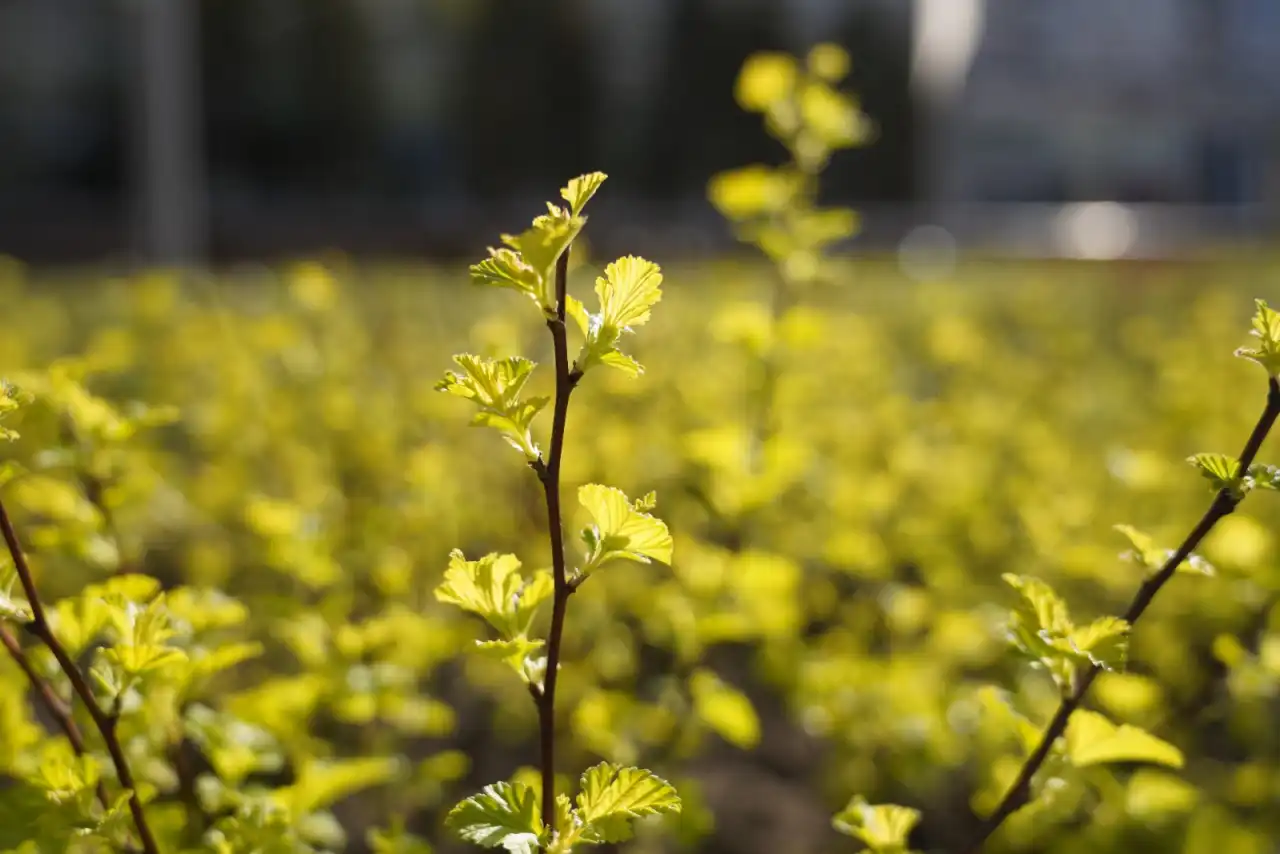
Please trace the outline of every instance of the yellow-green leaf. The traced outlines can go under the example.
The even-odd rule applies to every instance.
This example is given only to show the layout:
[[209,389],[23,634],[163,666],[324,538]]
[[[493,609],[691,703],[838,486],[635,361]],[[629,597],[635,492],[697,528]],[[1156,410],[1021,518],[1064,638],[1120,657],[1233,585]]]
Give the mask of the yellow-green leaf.
[[532,436],[531,427],[534,418],[549,401],[545,396],[520,400],[520,394],[535,366],[532,361],[519,357],[488,359],[470,354],[457,354],[453,359],[463,370],[462,374],[450,371],[435,385],[436,390],[469,399],[480,408],[473,420],[473,426],[487,426],[498,430],[507,442],[531,460],[539,458],[539,449]]
[[579,176],[571,180],[566,187],[561,190],[561,197],[570,204],[570,213],[574,216],[580,215],[587,202],[592,198],[599,188],[608,177],[605,173],[597,171]]
[[861,796],[856,796],[832,819],[835,829],[861,841],[876,854],[906,854],[910,834],[921,818],[921,813],[915,809],[891,804],[871,805]]
[[651,559],[670,564],[673,552],[673,541],[665,523],[637,508],[621,490],[598,484],[587,484],[579,488],[579,501],[592,517],[595,523],[582,533],[588,548],[586,571],[590,571],[615,558],[622,558],[648,563]]
[[754,747],[760,739],[760,723],[753,705],[746,696],[721,680],[715,673],[699,667],[690,677],[689,686],[697,716],[728,742],[744,750]]
[[635,767],[621,767],[605,762],[588,769],[581,777],[579,793],[576,800],[578,813],[588,828],[590,840],[608,843],[623,841],[631,837],[631,820],[650,815],[665,813],[679,813],[681,806],[680,798],[672,785],[648,770]]
[[1078,710],[1072,715],[1067,728],[1067,757],[1072,764],[1079,767],[1111,763],[1143,763],[1179,768],[1183,765],[1183,756],[1178,748],[1138,727],[1127,724],[1116,725],[1101,714],[1090,710]]
[[1257,362],[1273,377],[1280,376],[1280,314],[1268,306],[1265,300],[1257,299],[1250,335],[1259,340],[1255,347],[1242,347],[1236,350],[1236,355]]
[[544,826],[538,812],[538,800],[535,792],[526,785],[499,782],[485,787],[482,792],[457,804],[446,817],[445,824],[465,840],[487,848],[501,847],[511,854],[536,854]]

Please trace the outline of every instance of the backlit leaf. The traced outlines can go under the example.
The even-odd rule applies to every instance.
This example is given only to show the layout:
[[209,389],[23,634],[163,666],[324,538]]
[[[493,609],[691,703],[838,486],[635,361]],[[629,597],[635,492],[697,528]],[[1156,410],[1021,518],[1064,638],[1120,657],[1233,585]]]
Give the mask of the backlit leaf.
[[1070,719],[1066,735],[1068,760],[1074,765],[1080,767],[1111,763],[1145,763],[1177,768],[1182,767],[1183,757],[1178,748],[1135,726],[1127,724],[1116,725],[1101,714],[1090,710],[1077,710]]
[[[579,488],[579,501],[592,517],[595,524],[582,533],[588,548],[586,571],[597,568],[610,560],[622,558],[647,563],[652,559],[668,564],[672,561],[673,541],[665,523],[636,507],[621,490],[598,484],[587,484]],[[652,508],[652,496],[645,496],[649,501],[640,503]]]
[[499,782],[485,787],[482,792],[461,802],[452,809],[445,820],[446,825],[465,840],[487,848],[503,848],[512,854],[536,854],[543,828],[538,812],[538,799],[533,790],[522,784]]
[[871,805],[862,796],[855,796],[844,809],[833,818],[833,825],[836,830],[862,841],[870,850],[879,854],[906,854],[910,834],[922,817],[918,810],[897,805]]
[[576,800],[578,813],[588,828],[589,840],[609,843],[623,841],[631,837],[631,821],[636,818],[663,813],[678,813],[682,805],[673,786],[648,770],[635,767],[620,767],[607,762],[596,765],[584,772],[580,781],[580,791]]

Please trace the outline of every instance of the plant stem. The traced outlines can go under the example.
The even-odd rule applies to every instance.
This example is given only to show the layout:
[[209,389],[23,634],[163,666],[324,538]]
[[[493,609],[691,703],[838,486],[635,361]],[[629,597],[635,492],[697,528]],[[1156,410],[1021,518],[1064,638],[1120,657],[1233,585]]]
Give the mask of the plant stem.
[[[1009,816],[1026,804],[1029,798],[1031,782],[1048,757],[1056,741],[1065,734],[1071,714],[1080,706],[1088,690],[1101,671],[1099,665],[1091,665],[1080,671],[1075,689],[1064,698],[1036,747],[1024,763],[1015,781],[995,810],[982,824],[974,840],[965,850],[970,854],[976,854],[987,840]],[[1145,612],[1156,595],[1173,576],[1178,568],[1219,521],[1233,512],[1242,497],[1223,488],[1215,496],[1210,506],[1182,543],[1157,572],[1142,584],[1124,615],[1131,628]],[[1244,476],[1280,413],[1280,384],[1273,376],[1269,381],[1266,405],[1238,459],[1237,477]]]
[[[79,730],[66,703],[55,693],[51,685],[36,671],[15,637],[6,626],[0,624],[0,642],[23,672],[35,690],[41,703],[68,740],[77,756],[85,756],[86,750],[82,735]],[[96,786],[97,797],[103,808],[109,808],[110,802],[104,785],[100,779]]]
[[52,630],[34,582],[33,576],[4,505],[0,501],[0,527],[32,613],[32,620],[27,626],[28,630],[48,648],[71,683],[76,695],[80,698],[103,739],[111,758],[121,785],[129,791],[129,807],[145,854],[159,854],[159,850],[146,818],[131,770],[116,731],[115,722],[100,706],[83,674]]
[[547,645],[547,657],[543,688],[532,688],[539,718],[542,790],[541,815],[544,826],[555,829],[554,769],[555,765],[555,694],[561,645],[568,600],[576,587],[567,576],[560,493],[560,476],[569,398],[581,375],[569,365],[566,329],[566,306],[568,265],[570,248],[566,248],[556,266],[556,316],[546,321],[553,340],[555,367],[555,394],[550,451],[545,465],[540,459],[533,466],[543,486],[547,511],[554,583],[553,606]]

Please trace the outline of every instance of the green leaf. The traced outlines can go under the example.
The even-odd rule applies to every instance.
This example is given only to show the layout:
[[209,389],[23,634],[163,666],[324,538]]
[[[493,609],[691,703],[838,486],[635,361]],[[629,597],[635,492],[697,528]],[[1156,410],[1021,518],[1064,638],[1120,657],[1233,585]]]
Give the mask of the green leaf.
[[1127,649],[1128,623],[1113,617],[1103,617],[1081,628],[1073,624],[1067,606],[1045,582],[1031,577],[1006,574],[1003,579],[1020,592],[1022,598],[1009,623],[1009,637],[1014,646],[1048,671],[1064,692],[1072,688],[1079,666],[1087,664],[1113,669],[1123,665]]
[[522,258],[518,252],[510,248],[499,248],[489,247],[489,258],[470,267],[471,282],[476,285],[511,288],[525,294],[537,303],[540,299],[542,279],[538,272]]
[[187,655],[182,649],[164,643],[175,634],[170,627],[169,616],[165,603],[165,597],[162,593],[145,606],[113,596],[109,603],[111,607],[110,618],[119,636],[116,643],[103,651],[104,658],[129,676],[137,676],[187,660]]
[[487,656],[505,662],[526,681],[541,686],[541,679],[533,680],[537,669],[529,667],[530,659],[545,645],[541,639],[532,639],[525,637],[476,642],[477,649]]
[[1239,498],[1245,493],[1237,474],[1240,463],[1232,457],[1219,453],[1200,453],[1187,458],[1187,462],[1194,466],[1213,486],[1215,491],[1226,490]]
[[445,824],[465,840],[489,848],[501,847],[514,854],[537,854],[543,827],[538,811],[538,800],[535,792],[526,785],[499,782],[485,787],[483,791],[461,802],[452,809],[446,818]]
[[690,677],[689,686],[697,716],[728,742],[744,750],[754,747],[760,739],[760,723],[754,707],[746,696],[721,680],[711,671],[699,667]]
[[1265,300],[1255,299],[1257,309],[1252,322],[1253,327],[1249,334],[1259,340],[1255,347],[1241,347],[1235,351],[1235,355],[1255,361],[1263,367],[1271,377],[1280,376],[1280,314],[1270,308]]
[[[581,231],[586,219],[553,203],[548,203],[548,212],[534,219],[531,227],[517,235],[503,234],[502,239],[506,249],[489,248],[490,258],[471,267],[472,284],[512,288],[527,295],[549,316],[555,316],[556,298],[554,286],[554,270],[557,261]],[[584,205],[589,196],[586,192],[594,179],[584,176],[587,180],[566,187],[561,193],[573,192],[579,195]]]
[[634,819],[662,813],[679,813],[681,801],[674,787],[648,770],[635,767],[621,767],[605,762],[588,769],[581,777],[577,805],[578,814],[588,828],[587,839],[610,844],[630,839],[632,832],[630,821]]
[[1077,710],[1070,719],[1066,734],[1068,759],[1074,766],[1081,767],[1111,763],[1142,763],[1181,768],[1184,760],[1181,752],[1173,745],[1137,727],[1128,724],[1116,725],[1099,713],[1089,710]]
[[436,384],[435,389],[472,400],[480,409],[472,421],[472,426],[488,426],[498,430],[512,447],[523,452],[529,460],[539,458],[539,450],[532,437],[531,426],[533,419],[548,402],[550,398],[540,397],[521,400],[519,396],[535,366],[532,361],[519,357],[500,359],[487,359],[470,354],[459,354],[452,357],[465,373],[447,372],[442,380]]
[[1072,667],[1070,661],[1064,661],[1063,651],[1054,641],[1063,641],[1074,628],[1067,606],[1046,583],[1035,578],[1005,573],[1003,579],[1021,594],[1020,603],[1011,616],[1008,626],[1010,642],[1021,652],[1050,671],[1056,681],[1065,688],[1071,677]]
[[1108,670],[1114,670],[1123,667],[1126,658],[1130,626],[1124,619],[1107,616],[1098,619],[1086,626],[1073,629],[1066,639],[1069,649],[1087,657],[1090,663]]
[[[1131,526],[1123,524],[1119,524],[1112,527],[1127,538],[1132,548],[1120,554],[1122,559],[1134,561],[1147,569],[1149,574],[1162,568],[1165,563],[1174,556],[1175,550],[1156,547],[1151,537]],[[1193,553],[1179,565],[1177,572],[1191,573],[1213,577],[1216,573],[1215,568],[1200,555]]]
[[649,320],[652,307],[661,300],[663,276],[658,265],[639,257],[627,256],[608,264],[603,277],[597,278],[595,289],[601,308],[599,313],[589,314],[579,306],[568,306],[586,338],[575,363],[577,369],[584,372],[594,365],[601,364],[617,368],[633,376],[639,375],[643,370],[639,363],[619,350],[617,344],[621,337]]
[[404,761],[398,757],[362,757],[364,758],[329,760],[308,760],[303,763],[293,784],[274,793],[273,800],[288,809],[293,815],[298,816],[326,808],[358,791],[391,781],[406,769]]
[[442,582],[435,590],[436,599],[479,615],[497,629],[504,639],[516,639],[526,634],[532,623],[540,603],[552,594],[554,585],[549,572],[539,571],[527,583],[519,572],[521,563],[515,555],[490,553],[475,561],[468,561],[460,550],[454,549],[450,554],[450,561]]
[[587,202],[592,198],[599,188],[608,177],[605,173],[597,171],[585,174],[571,180],[566,187],[561,190],[561,197],[570,203],[570,213],[574,216],[580,215]]
[[1272,491],[1280,491],[1280,466],[1254,463],[1248,467],[1245,478],[1247,489],[1257,488]]
[[[648,564],[653,559],[669,565],[673,554],[673,541],[665,523],[638,508],[621,490],[598,484],[587,484],[579,488],[579,501],[592,517],[595,524],[583,531],[582,536],[588,548],[587,562],[583,572],[589,572],[614,559],[629,559]],[[651,492],[639,505],[652,509],[655,501]]]
[[906,854],[909,835],[922,817],[918,810],[897,805],[871,805],[861,796],[855,796],[841,812],[837,813],[833,820],[833,827],[840,832],[860,840],[871,850],[880,854]]
[[20,587],[16,571],[11,561],[6,557],[0,557],[0,620],[8,620],[23,623],[30,622],[32,618],[30,606],[25,597],[15,591]]

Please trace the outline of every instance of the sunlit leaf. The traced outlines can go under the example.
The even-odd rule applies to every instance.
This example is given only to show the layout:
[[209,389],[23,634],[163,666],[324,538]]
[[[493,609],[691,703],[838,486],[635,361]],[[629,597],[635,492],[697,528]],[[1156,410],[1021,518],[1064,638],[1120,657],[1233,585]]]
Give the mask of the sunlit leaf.
[[1280,376],[1280,314],[1268,306],[1265,300],[1255,299],[1256,311],[1252,321],[1252,328],[1249,334],[1257,339],[1257,344],[1252,347],[1242,347],[1236,350],[1236,355],[1257,362],[1273,377]]
[[1187,458],[1188,462],[1196,468],[1212,485],[1214,490],[1226,490],[1237,495],[1242,494],[1241,484],[1237,476],[1239,462],[1232,457],[1219,453],[1200,453]]
[[832,819],[835,829],[863,842],[870,850],[879,854],[906,854],[910,834],[922,817],[918,810],[897,805],[871,805],[862,796],[856,796]]
[[1111,763],[1143,763],[1179,768],[1183,765],[1183,755],[1176,747],[1137,727],[1128,724],[1116,725],[1099,713],[1088,710],[1077,710],[1070,719],[1066,735],[1068,760],[1074,765],[1080,767]]
[[620,369],[634,377],[644,370],[635,360],[621,352],[617,345],[621,337],[649,320],[652,307],[661,300],[663,276],[658,265],[639,257],[625,256],[607,265],[604,276],[597,278],[595,290],[600,302],[600,313],[589,314],[579,305],[570,304],[569,308],[586,337],[575,363],[578,370],[585,371],[596,364],[603,364]]
[[541,602],[551,595],[554,584],[548,572],[537,572],[527,583],[520,573],[521,563],[515,555],[491,553],[470,562],[459,549],[450,552],[450,561],[442,583],[434,590],[437,600],[451,604],[482,617],[506,639],[518,638],[528,631]]
[[[582,533],[588,548],[586,571],[597,568],[610,560],[622,558],[647,563],[652,559],[668,564],[672,561],[673,541],[664,522],[637,508],[621,490],[598,484],[588,484],[579,488],[579,501],[592,517],[595,524]],[[641,504],[652,508],[653,501],[651,493]]]
[[480,410],[473,419],[472,425],[496,428],[509,443],[531,460],[539,458],[539,449],[532,436],[531,427],[533,419],[550,400],[544,396],[521,400],[520,394],[535,366],[530,360],[519,357],[488,359],[470,354],[457,354],[453,359],[463,370],[462,374],[451,371],[435,386],[436,390],[445,392],[474,401]]
[[561,191],[562,198],[570,203],[570,213],[574,216],[580,215],[584,207],[607,178],[605,173],[596,171],[574,178]]
[[608,763],[601,763],[585,771],[580,780],[580,791],[576,800],[578,813],[588,829],[587,839],[608,843],[624,841],[632,836],[631,820],[646,816],[665,813],[678,813],[681,808],[681,801],[673,786],[648,770],[635,767],[621,767]]
[[711,671],[699,668],[690,676],[689,685],[697,716],[728,742],[744,750],[754,747],[760,739],[760,723],[753,705],[746,696],[721,680]]
[[487,848],[503,848],[512,854],[536,854],[543,829],[536,795],[527,785],[499,782],[485,787],[482,792],[461,802],[452,809],[446,818],[445,824],[465,840]]

